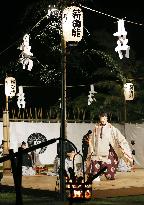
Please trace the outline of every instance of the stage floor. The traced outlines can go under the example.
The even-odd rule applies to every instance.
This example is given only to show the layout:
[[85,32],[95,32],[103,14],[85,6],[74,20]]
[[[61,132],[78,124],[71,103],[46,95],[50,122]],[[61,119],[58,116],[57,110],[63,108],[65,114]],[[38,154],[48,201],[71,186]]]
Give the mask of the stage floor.
[[[106,180],[104,176],[101,176],[101,181],[99,182],[94,182],[92,186],[93,186],[93,198],[113,197],[118,196],[139,195],[140,195],[144,194],[144,169],[135,169],[134,171],[128,172],[117,172],[115,180]],[[22,186],[23,188],[27,188],[43,190],[55,191],[56,185],[56,176],[38,175],[34,175],[36,176],[23,176],[22,181]],[[2,180],[2,185],[11,186],[14,186],[13,177],[11,176],[5,176]]]

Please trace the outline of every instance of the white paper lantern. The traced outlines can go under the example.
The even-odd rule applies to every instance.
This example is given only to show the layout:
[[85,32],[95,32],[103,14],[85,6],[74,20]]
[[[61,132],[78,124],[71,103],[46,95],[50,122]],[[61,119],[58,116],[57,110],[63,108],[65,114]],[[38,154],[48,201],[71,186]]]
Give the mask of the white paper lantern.
[[125,100],[133,100],[134,98],[134,85],[131,83],[125,83],[124,86],[124,92]]
[[83,35],[83,13],[80,7],[72,6],[70,7],[65,8],[62,14],[62,26],[63,34],[65,41],[80,41],[82,39]]
[[15,78],[11,77],[6,77],[5,82],[5,95],[11,97],[15,96],[16,92],[16,82]]

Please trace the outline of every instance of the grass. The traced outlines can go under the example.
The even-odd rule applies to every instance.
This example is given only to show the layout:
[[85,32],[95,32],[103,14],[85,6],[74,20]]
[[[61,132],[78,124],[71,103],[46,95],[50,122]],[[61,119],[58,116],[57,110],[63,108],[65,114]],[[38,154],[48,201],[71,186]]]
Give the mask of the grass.
[[[42,205],[67,205],[71,204],[71,203],[67,201],[65,202],[59,201],[58,196],[56,193],[57,192],[53,192],[42,190],[36,190],[28,189],[24,189],[23,192],[23,205],[37,205],[35,204]],[[90,205],[129,205],[127,204],[134,205],[139,205],[144,204],[144,195],[140,195],[138,196],[131,196],[115,197],[91,199],[91,200],[86,202],[80,203],[72,203],[72,205],[82,204],[85,205],[85,204]],[[15,192],[12,187],[11,189],[6,187],[4,188],[6,189],[2,189],[0,193],[0,205],[15,205],[16,201],[16,197]]]

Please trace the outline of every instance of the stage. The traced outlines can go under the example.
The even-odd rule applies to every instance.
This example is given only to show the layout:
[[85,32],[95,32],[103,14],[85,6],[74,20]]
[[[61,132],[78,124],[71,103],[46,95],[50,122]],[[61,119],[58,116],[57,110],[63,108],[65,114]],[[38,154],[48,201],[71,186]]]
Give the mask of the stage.
[[[115,180],[106,180],[104,176],[101,176],[101,181],[99,182],[94,182],[92,186],[93,188],[93,198],[113,197],[118,196],[139,195],[140,195],[144,194],[144,169],[140,169],[136,168],[138,169],[133,170],[130,172],[117,172]],[[33,176],[23,176],[22,179],[22,185],[23,189],[26,188],[36,190],[44,190],[55,191],[56,187],[56,181],[57,177],[55,176],[40,175],[37,175]],[[1,189],[6,186],[14,186],[13,178],[12,175],[7,175],[2,179],[2,183]]]

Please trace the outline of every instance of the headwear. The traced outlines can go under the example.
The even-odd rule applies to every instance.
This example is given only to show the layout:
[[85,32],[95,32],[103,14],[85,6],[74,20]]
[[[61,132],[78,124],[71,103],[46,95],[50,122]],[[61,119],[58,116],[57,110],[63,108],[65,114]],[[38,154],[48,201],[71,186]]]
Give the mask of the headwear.
[[101,112],[99,115],[99,117],[108,117],[107,113],[105,112]]
[[91,134],[93,132],[90,130],[88,130],[87,134]]
[[22,145],[26,145],[26,141],[25,143],[23,140]]

